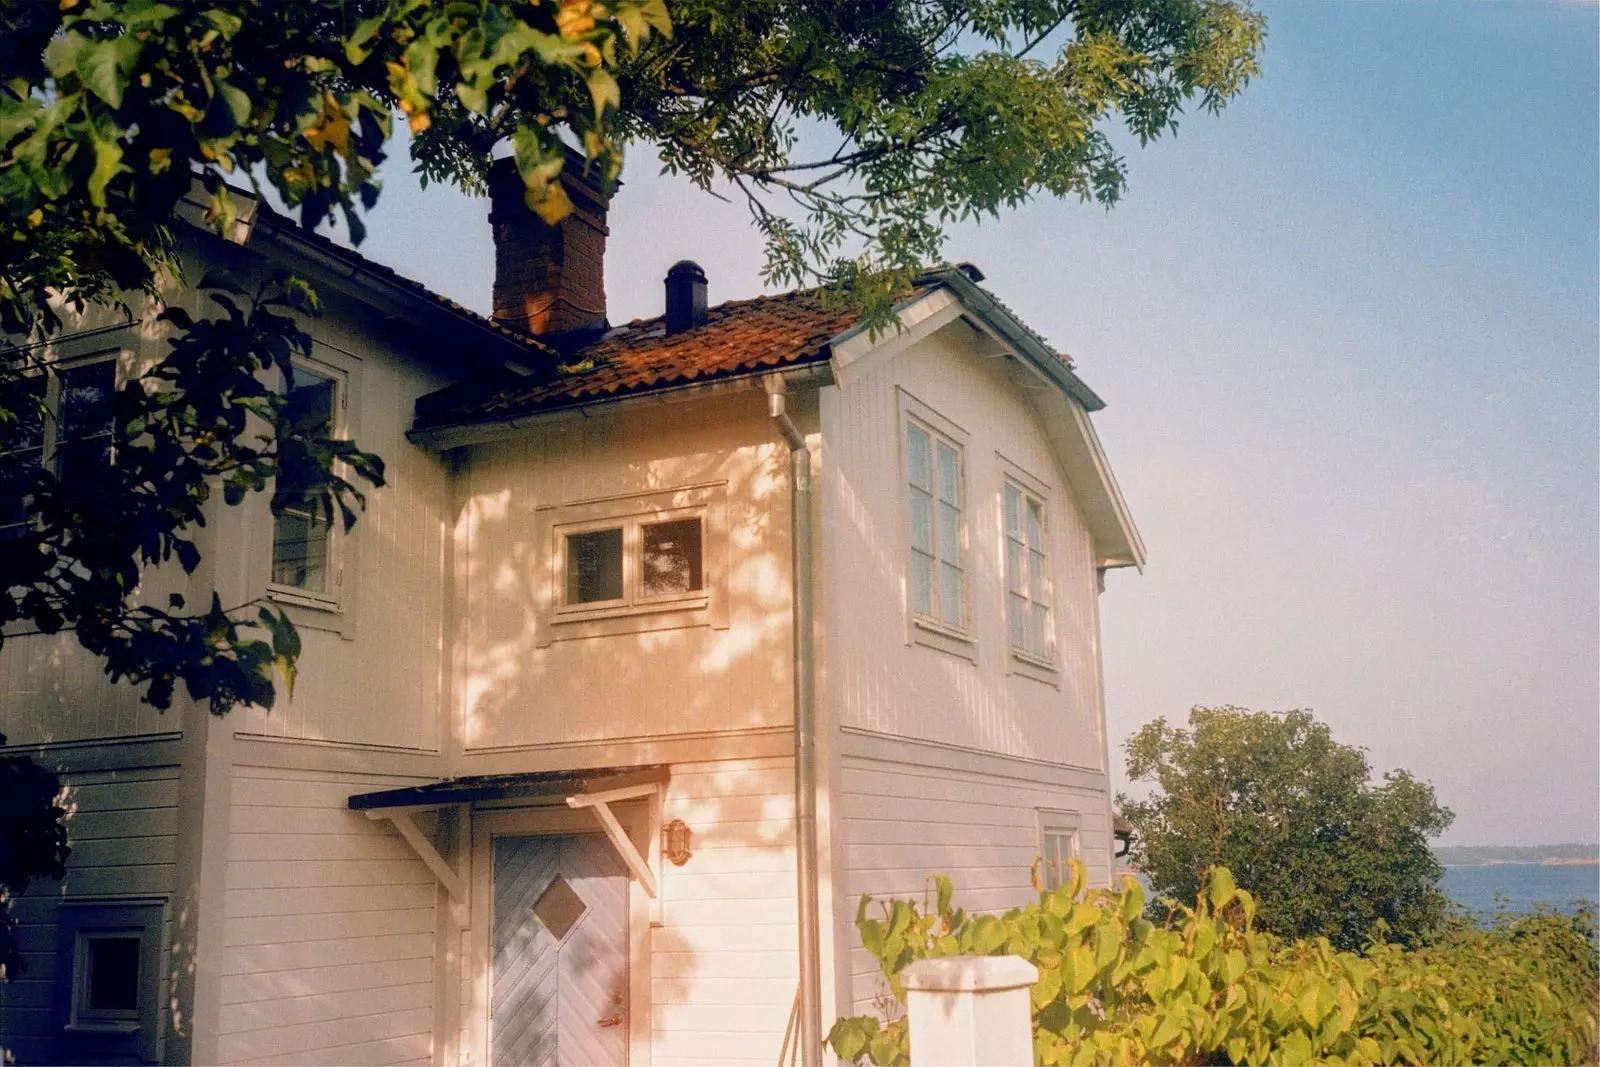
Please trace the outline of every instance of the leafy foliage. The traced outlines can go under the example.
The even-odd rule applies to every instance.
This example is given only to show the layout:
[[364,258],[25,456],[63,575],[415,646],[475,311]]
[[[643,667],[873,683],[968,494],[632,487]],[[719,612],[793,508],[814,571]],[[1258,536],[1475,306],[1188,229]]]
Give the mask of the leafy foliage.
[[[962,954],[1022,956],[1041,973],[1031,992],[1035,1055],[1041,1064],[1594,1063],[1600,970],[1593,915],[1505,918],[1491,931],[1460,922],[1436,943],[1420,949],[1374,941],[1363,955],[1336,949],[1323,937],[1287,941],[1256,928],[1257,902],[1223,867],[1208,871],[1193,907],[1175,906],[1160,924],[1147,919],[1143,888],[1125,875],[1118,890],[1085,890],[1083,868],[1073,861],[1071,882],[1003,915],[972,916],[953,906],[949,879],[936,878],[936,901],[931,908],[906,899],[883,903],[879,919],[864,897],[856,920],[862,943],[880,964],[895,998],[905,1000],[898,975],[913,960]],[[842,1018],[832,1028],[828,1041],[843,1060],[884,1065],[909,1063],[910,1037],[903,1009],[887,1023],[870,1016]]]
[[[65,862],[70,852],[62,819],[67,812],[57,803],[62,788],[57,775],[24,756],[0,756],[0,795],[6,802],[0,805],[0,978],[13,979],[25,972],[25,962],[17,949],[13,917],[7,904],[11,898],[24,892],[33,878],[61,878],[65,872]],[[0,734],[0,749],[6,744],[5,736]]]
[[1254,713],[1234,707],[1192,709],[1187,730],[1158,719],[1143,727],[1127,741],[1129,778],[1156,786],[1147,800],[1118,797],[1122,813],[1135,830],[1131,858],[1157,891],[1183,900],[1194,897],[1209,866],[1227,866],[1256,891],[1259,926],[1283,937],[1325,936],[1337,948],[1355,950],[1383,928],[1402,943],[1414,943],[1441,928],[1447,901],[1437,884],[1444,871],[1426,844],[1449,826],[1454,814],[1438,804],[1432,787],[1401,770],[1391,772],[1375,786],[1363,750],[1334,741],[1329,728],[1304,711]]

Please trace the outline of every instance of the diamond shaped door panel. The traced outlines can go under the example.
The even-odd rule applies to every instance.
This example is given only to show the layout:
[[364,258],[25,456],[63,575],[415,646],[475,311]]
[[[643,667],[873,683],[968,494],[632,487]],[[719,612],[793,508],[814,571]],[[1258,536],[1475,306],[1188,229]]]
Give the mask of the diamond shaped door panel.
[[515,1065],[624,1064],[627,1057],[628,940],[627,875],[623,862],[603,835],[498,837],[494,844],[491,1022],[491,1063],[500,1067]]

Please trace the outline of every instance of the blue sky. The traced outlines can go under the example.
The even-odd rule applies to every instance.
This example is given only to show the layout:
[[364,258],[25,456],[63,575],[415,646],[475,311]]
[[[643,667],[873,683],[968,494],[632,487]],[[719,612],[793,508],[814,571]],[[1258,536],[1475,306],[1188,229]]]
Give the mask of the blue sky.
[[[951,234],[947,258],[980,263],[992,288],[1030,324],[1077,359],[1082,375],[1110,404],[1095,420],[1151,552],[1147,572],[1113,574],[1102,602],[1108,713],[1114,768],[1125,736],[1155,715],[1180,720],[1195,703],[1314,709],[1342,741],[1366,746],[1375,771],[1401,766],[1431,781],[1458,818],[1445,843],[1537,843],[1600,839],[1600,430],[1600,248],[1598,7],[1585,4],[1323,4],[1270,4],[1264,75],[1221,117],[1187,116],[1176,138],[1130,151],[1130,190],[1116,209],[1047,200]],[[657,175],[649,153],[634,152],[613,210],[606,268],[612,321],[659,313],[665,268],[685,256],[707,268],[713,302],[760,292],[761,241],[740,210]],[[435,188],[419,194],[403,163],[390,167],[364,252],[474,307],[487,311],[492,267],[485,203]]]

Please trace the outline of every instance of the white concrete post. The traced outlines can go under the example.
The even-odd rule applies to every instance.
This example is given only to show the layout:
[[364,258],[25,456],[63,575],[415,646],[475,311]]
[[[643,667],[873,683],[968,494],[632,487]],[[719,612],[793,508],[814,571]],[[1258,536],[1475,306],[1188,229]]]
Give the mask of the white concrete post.
[[907,994],[911,1063],[916,1067],[1021,1067],[1034,1063],[1029,989],[1038,979],[1038,970],[1024,958],[1013,956],[962,956],[920,960],[908,966],[900,975]]

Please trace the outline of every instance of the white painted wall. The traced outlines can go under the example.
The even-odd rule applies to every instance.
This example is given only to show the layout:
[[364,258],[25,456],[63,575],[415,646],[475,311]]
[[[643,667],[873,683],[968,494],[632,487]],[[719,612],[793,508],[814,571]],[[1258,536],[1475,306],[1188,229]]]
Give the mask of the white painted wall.
[[219,1052],[222,1063],[427,1063],[432,1058],[436,892],[433,875],[390,827],[345,808],[348,795],[414,783],[389,777],[239,766],[235,771],[228,844]]
[[[473,448],[463,477],[465,505],[456,530],[460,580],[458,640],[461,660],[459,699],[465,774],[525,768],[530,754],[558,746],[591,745],[684,735],[712,738],[786,725],[791,719],[788,453],[776,439],[760,393],[754,390],[690,403],[618,412],[600,409],[528,428],[514,437]],[[548,625],[556,547],[550,523],[572,514],[571,505],[615,500],[623,511],[691,499],[690,487],[712,493],[725,509],[725,533],[707,527],[707,584],[723,604],[714,603],[673,628],[555,640]]]
[[[826,561],[829,697],[838,725],[1103,772],[1105,751],[1099,678],[1095,578],[1089,534],[1025,392],[998,358],[975,354],[970,330],[959,321],[895,356],[868,356],[841,374],[840,385],[822,391]],[[909,395],[965,432],[967,564],[973,659],[915,642],[904,590],[907,546],[900,410]],[[1048,489],[1048,515],[1058,670],[1053,685],[1013,671],[1006,631],[1001,494],[1003,460],[1012,463]]]

